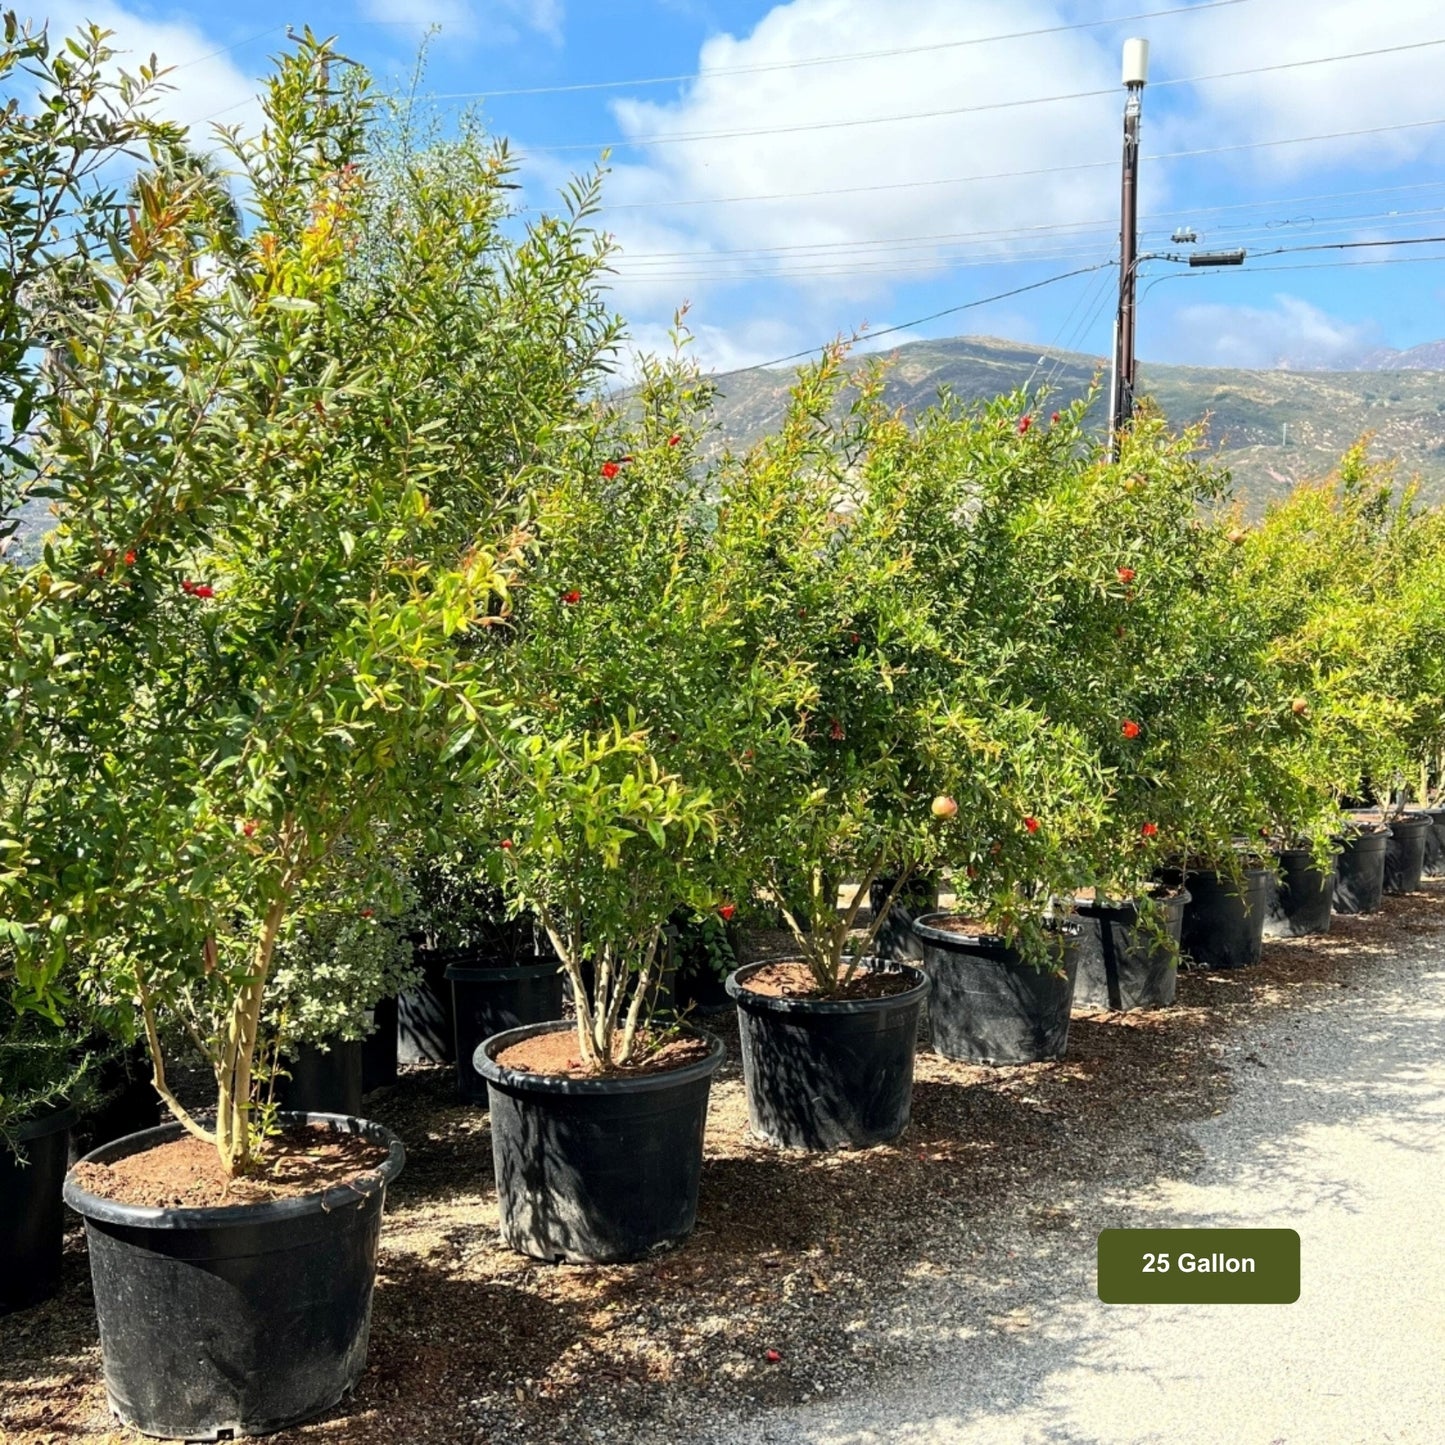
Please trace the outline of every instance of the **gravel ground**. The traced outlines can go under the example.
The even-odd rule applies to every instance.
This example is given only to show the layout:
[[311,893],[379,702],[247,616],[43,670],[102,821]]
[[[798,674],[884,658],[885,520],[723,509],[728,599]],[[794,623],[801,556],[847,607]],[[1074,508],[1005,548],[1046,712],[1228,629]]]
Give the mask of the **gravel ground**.
[[[909,1321],[921,1357],[905,1378],[869,1392],[695,1434],[691,1440],[742,1445],[862,1442],[1146,1442],[1292,1445],[1445,1440],[1445,1262],[1439,1249],[1438,1210],[1445,1173],[1445,934],[1434,930],[1334,981],[1338,986],[1245,1027],[1224,1043],[1224,1058],[1241,1074],[1238,1090],[1223,1115],[1187,1128],[1167,1167],[1143,1187],[1095,1186],[1074,1207],[1074,1231],[1061,1248],[1035,1240],[1009,1219],[990,1220],[981,1245],[1007,1291],[984,1309],[966,1284],[948,1285]],[[1100,1228],[1131,1227],[1290,1227],[1302,1235],[1302,1297],[1292,1306],[1104,1306],[1094,1297],[1094,1239]]]
[[[1172,1010],[1076,1018],[1063,1062],[985,1071],[920,1054],[913,1125],[893,1146],[825,1157],[786,1156],[749,1139],[732,1022],[716,1021],[731,1050],[713,1097],[698,1233],[681,1249],[629,1267],[540,1266],[499,1246],[486,1115],[453,1102],[450,1070],[417,1070],[369,1109],[406,1139],[410,1162],[389,1199],[368,1369],[354,1397],[328,1418],[272,1438],[278,1445],[583,1442],[1006,1441],[1419,1441],[1439,1439],[1442,1271],[1429,1236],[1445,1153],[1445,884],[1367,919],[1341,919],[1326,940],[1268,944],[1264,964],[1241,975],[1187,973]],[[1295,1307],[1103,1307],[1094,1300],[1094,1235],[1108,1224],[1288,1224],[1304,1237],[1304,1295]],[[105,1410],[81,1232],[68,1237],[65,1285],[56,1301],[0,1322],[0,1441],[134,1445]]]

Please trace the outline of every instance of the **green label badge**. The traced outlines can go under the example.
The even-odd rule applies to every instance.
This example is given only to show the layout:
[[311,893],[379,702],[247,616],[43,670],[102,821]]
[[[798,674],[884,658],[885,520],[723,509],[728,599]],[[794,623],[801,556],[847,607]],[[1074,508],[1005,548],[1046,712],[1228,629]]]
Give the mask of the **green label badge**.
[[1151,1303],[1295,1303],[1300,1295],[1300,1236],[1293,1229],[1140,1229],[1104,1229],[1098,1236],[1097,1290],[1100,1301],[1112,1304]]

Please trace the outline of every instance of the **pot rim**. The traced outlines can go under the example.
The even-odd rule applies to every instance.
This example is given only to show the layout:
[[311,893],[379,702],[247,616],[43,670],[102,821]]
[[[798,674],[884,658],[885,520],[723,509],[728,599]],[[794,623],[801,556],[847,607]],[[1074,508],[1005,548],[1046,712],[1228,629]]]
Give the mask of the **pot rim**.
[[[405,1162],[405,1149],[399,1137],[383,1124],[359,1116],[316,1112],[279,1112],[276,1117],[282,1123],[324,1123],[341,1132],[359,1134],[387,1147],[388,1155],[371,1175],[360,1176],[354,1183],[332,1186],[321,1193],[292,1198],[234,1205],[165,1207],[130,1205],[89,1192],[76,1182],[72,1171],[67,1172],[62,1190],[65,1203],[89,1222],[144,1228],[199,1231],[235,1227],[255,1227],[358,1206],[384,1194],[386,1186],[400,1174]],[[129,1135],[88,1152],[77,1163],[108,1163],[184,1136],[184,1126],[174,1119],[148,1130]]]
[[747,988],[742,976],[776,963],[805,962],[798,959],[775,959],[758,961],[739,967],[728,976],[724,985],[728,994],[739,1006],[753,1011],[824,1016],[844,1016],[881,1012],[901,1006],[910,1007],[924,999],[931,989],[931,980],[923,969],[914,964],[883,959],[870,955],[874,965],[868,972],[896,972],[915,975],[915,982],[906,990],[877,998],[845,999],[783,997],[757,993]]
[[576,1020],[560,1019],[524,1025],[489,1036],[477,1046],[472,1055],[472,1068],[491,1085],[521,1093],[571,1097],[594,1097],[662,1091],[709,1077],[721,1066],[727,1051],[720,1037],[706,1029],[690,1029],[685,1032],[710,1044],[707,1057],[673,1069],[633,1076],[594,1078],[540,1074],[499,1065],[492,1055],[528,1038],[550,1032],[575,1031]]
[[[1137,912],[1140,900],[1134,897],[1085,899],[1075,894],[1072,900],[1074,911],[1087,916],[1091,912]],[[1160,889],[1170,890],[1160,896],[1151,896],[1148,900],[1163,905],[1187,906],[1193,899],[1184,883],[1174,885],[1159,884]]]
[[[942,918],[955,918],[961,916],[957,910],[941,910],[919,916],[911,926],[917,935],[929,942],[974,944],[993,950],[1016,950],[1016,944],[1003,935],[983,932],[967,933],[941,929],[933,925],[932,920]],[[1083,926],[1071,916],[1045,921],[1049,931],[1061,934],[1070,942],[1082,936]]]
[[73,1127],[80,1121],[79,1107],[68,1101],[51,1107],[42,1113],[5,1127],[0,1133],[0,1146],[9,1141],[19,1144],[27,1143]]
[[537,955],[534,963],[493,968],[449,963],[444,972],[444,979],[455,982],[505,982],[531,977],[550,977],[563,971],[564,966],[560,960],[547,958],[543,955]]

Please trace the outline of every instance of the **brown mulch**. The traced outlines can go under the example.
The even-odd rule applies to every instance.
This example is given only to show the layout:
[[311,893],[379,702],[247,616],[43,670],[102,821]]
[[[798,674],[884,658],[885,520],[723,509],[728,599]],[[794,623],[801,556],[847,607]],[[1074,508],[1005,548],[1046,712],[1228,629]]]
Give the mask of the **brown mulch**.
[[[1073,1210],[1091,1180],[1126,1193],[1187,1172],[1198,1150],[1183,1126],[1222,1112],[1231,1095],[1232,1038],[1274,1016],[1332,1007],[1385,962],[1397,966],[1421,932],[1445,930],[1445,882],[1366,917],[1338,917],[1324,938],[1266,943],[1261,966],[1237,972],[1184,971],[1175,1007],[1147,1013],[1075,1015],[1065,1060],[986,1070],[919,1052],[912,1124],[900,1140],[867,1151],[823,1156],[787,1155],[750,1138],[731,1014],[700,1021],[726,1039],[730,1057],[714,1081],[697,1231],[681,1248],[629,1266],[540,1265],[500,1246],[487,1115],[457,1102],[452,1069],[415,1069],[367,1111],[402,1135],[410,1155],[405,1173],[389,1192],[367,1369],[355,1395],[324,1420],[271,1437],[279,1445],[408,1445],[672,1439],[734,1407],[753,1410],[856,1390],[880,1373],[906,1367],[912,1341],[889,1322],[936,1279],[966,1280],[985,1314],[1000,1284],[979,1240],[1001,1220],[1023,1240],[1056,1240],[1073,1269],[1093,1254]],[[140,1445],[106,1413],[82,1233],[71,1228],[60,1297],[0,1322],[0,1440],[39,1445]],[[777,958],[787,941],[773,937],[760,949]]]
[[189,1135],[109,1164],[78,1164],[72,1173],[88,1193],[129,1205],[164,1208],[229,1206],[303,1197],[348,1184],[375,1172],[388,1156],[386,1149],[361,1137],[335,1133],[321,1126],[288,1130],[268,1142],[266,1152],[252,1173],[233,1179],[223,1173],[215,1146]]
[[602,1079],[617,1079],[664,1072],[704,1060],[710,1054],[710,1044],[705,1040],[691,1036],[656,1038],[641,1034],[637,1042],[637,1061],[627,1065],[595,1070],[588,1068],[581,1059],[577,1033],[574,1028],[530,1036],[497,1054],[496,1062],[504,1067],[539,1075]]
[[746,979],[746,991],[769,997],[796,998],[822,998],[828,1001],[842,1001],[888,997],[917,986],[918,980],[903,973],[871,970],[860,972],[845,984],[826,994],[821,994],[814,976],[806,963],[798,961],[780,961],[766,964]]

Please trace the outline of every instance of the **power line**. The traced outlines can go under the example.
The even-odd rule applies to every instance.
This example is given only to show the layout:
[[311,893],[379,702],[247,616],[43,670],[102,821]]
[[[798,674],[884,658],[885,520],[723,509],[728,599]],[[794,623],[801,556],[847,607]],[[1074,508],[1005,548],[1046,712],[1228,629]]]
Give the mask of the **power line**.
[[[880,183],[805,191],[794,191],[720,197],[609,204],[602,207],[603,211],[654,210],[765,201],[806,199],[912,189],[1063,174],[1117,166],[1117,158],[1073,164],[916,181]],[[1445,117],[1428,120],[1343,131],[1145,155],[1141,160],[1162,161],[1371,135],[1445,125]],[[541,208],[525,208],[527,213]]]
[[1199,13],[1240,4],[1247,0],[1210,0],[1206,3],[1136,13],[1130,15],[936,43],[804,58],[797,60],[713,68],[708,71],[674,75],[545,86],[447,93],[426,98],[431,101],[442,102],[572,93],[681,83],[719,76],[765,73],[946,50],[1104,27],[1176,15]]
[[[967,232],[935,233],[926,236],[888,237],[844,241],[796,243],[776,246],[727,249],[694,249],[678,251],[624,251],[628,264],[697,261],[701,263],[724,259],[761,261],[774,256],[784,259],[844,259],[849,252],[869,251],[915,250],[974,241],[995,244],[1069,234],[1084,235],[1109,229],[1108,221],[1068,223]],[[1409,218],[1440,215],[1442,207],[1429,207],[1403,212],[1399,210],[1302,218],[1312,223],[1328,226],[1370,220],[1409,222]],[[1277,223],[1255,222],[1217,228],[1224,233],[1257,233]],[[1143,234],[1165,234],[1161,231],[1148,231]]]
[[[942,118],[1113,96],[1117,94],[1117,86],[1083,91],[873,117],[803,122],[780,126],[680,133],[541,146],[536,149],[552,154],[582,151],[599,151],[812,132]],[[1150,88],[1157,89],[1232,79],[1381,56],[1445,45],[1445,38],[1224,72],[1158,81]]]
[[[848,344],[862,340],[871,340],[917,327],[931,321],[1040,289],[1080,275],[1116,267],[1116,261],[1108,260],[1062,273],[1006,291],[936,311],[912,320],[867,333],[854,332]],[[1445,234],[1427,237],[1387,240],[1322,243],[1293,247],[1281,247],[1261,255],[1277,255],[1328,250],[1343,250],[1419,244],[1445,244]],[[822,348],[812,347],[738,370],[742,372],[769,368],[816,354]],[[1309,263],[1257,268],[1262,271],[1311,268]],[[1428,260],[1445,259],[1445,255],[1419,258],[1393,258]],[[1377,264],[1387,264],[1391,258],[1386,258]]]
[[[616,269],[616,284],[655,284],[700,281],[728,282],[749,279],[783,279],[862,275],[874,272],[897,274],[913,271],[1009,266],[1046,261],[1067,260],[1094,253],[1094,245],[1064,249],[1014,249],[1007,254],[978,257],[967,251],[937,250],[927,256],[911,258],[905,254],[914,248],[912,243],[859,242],[859,247],[870,247],[858,260],[849,255],[782,256],[778,265],[766,266],[767,257],[752,258],[719,253],[721,264],[714,267],[679,264],[631,267],[632,258],[624,252]],[[1325,217],[1316,234],[1325,236],[1341,229],[1353,229],[1363,217]],[[1237,227],[1237,238],[1250,245],[1274,239],[1268,227]],[[1440,216],[1445,208],[1433,208],[1413,216],[1399,217],[1393,224],[1415,227]],[[1380,244],[1402,244],[1413,238],[1385,238]],[[1274,250],[1251,252],[1256,255],[1275,254]],[[899,251],[906,255],[893,259]]]
[[[849,339],[847,345],[862,340],[872,340],[912,328],[943,317],[979,307],[1052,285],[1070,278],[1114,266],[1114,262],[1109,260],[1056,275],[1000,293],[943,309],[913,320],[866,333],[855,332]],[[773,367],[814,354],[822,348],[812,347],[745,368],[729,374]]]

